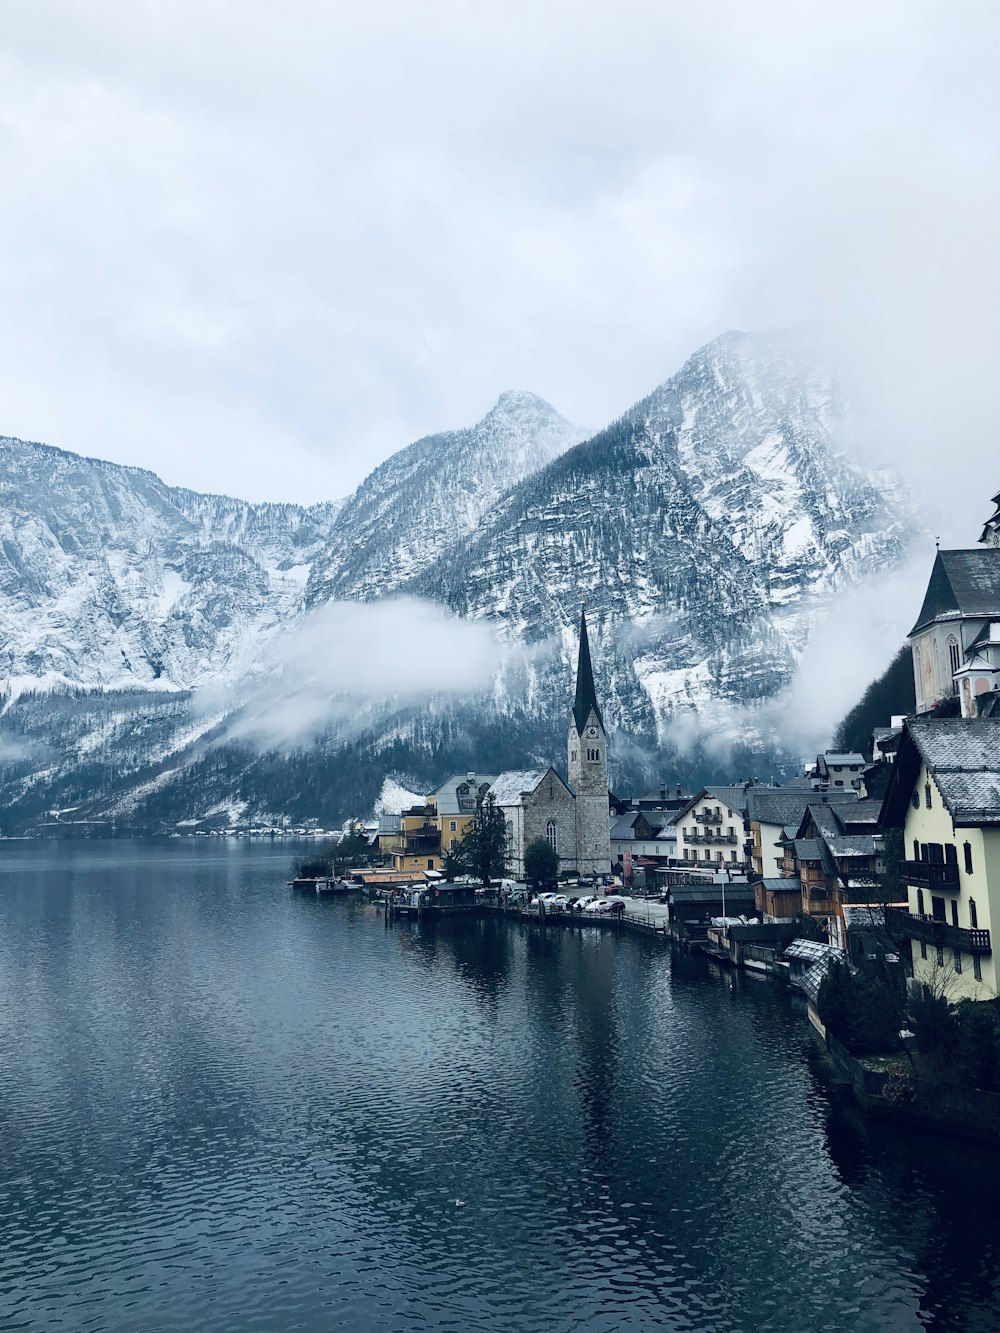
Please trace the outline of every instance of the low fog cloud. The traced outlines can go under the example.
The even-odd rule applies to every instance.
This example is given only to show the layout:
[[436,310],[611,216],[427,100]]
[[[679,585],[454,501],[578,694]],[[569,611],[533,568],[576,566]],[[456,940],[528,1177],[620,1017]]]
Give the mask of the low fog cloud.
[[[263,669],[231,702],[238,709],[227,735],[268,749],[306,744],[323,733],[335,731],[341,739],[355,735],[391,713],[437,699],[443,701],[487,692],[505,660],[505,652],[488,624],[457,619],[436,604],[404,596],[375,603],[335,602],[311,612],[299,626],[272,645]],[[217,691],[205,690],[199,697],[204,711],[214,711],[221,701]]]
[[829,746],[837,727],[856,704],[868,685],[882,674],[901,647],[918,615],[935,553],[918,546],[898,570],[872,576],[806,615],[812,620],[811,632],[786,686],[774,696],[752,706],[735,705],[726,700],[713,700],[702,711],[684,710],[668,720],[661,736],[667,747],[686,757],[699,750],[710,760],[724,765],[730,762],[735,746],[779,746],[791,760],[808,760]]

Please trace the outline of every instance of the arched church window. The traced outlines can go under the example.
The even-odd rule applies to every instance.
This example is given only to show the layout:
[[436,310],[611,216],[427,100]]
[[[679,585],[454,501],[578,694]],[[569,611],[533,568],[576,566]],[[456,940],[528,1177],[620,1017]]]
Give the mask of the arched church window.
[[961,660],[959,644],[956,637],[953,635],[948,638],[948,646],[950,666],[953,675],[960,670],[961,664]]
[[558,853],[558,829],[555,821],[550,819],[547,823],[546,828],[546,834],[547,840],[552,850]]

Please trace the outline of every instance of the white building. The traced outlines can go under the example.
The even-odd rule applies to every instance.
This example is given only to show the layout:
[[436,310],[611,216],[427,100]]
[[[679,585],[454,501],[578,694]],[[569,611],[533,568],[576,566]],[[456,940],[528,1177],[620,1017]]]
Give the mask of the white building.
[[1000,960],[992,948],[993,933],[1000,925],[1000,716],[971,719],[918,719],[908,722],[900,742],[892,783],[885,802],[888,825],[902,828],[906,852],[900,875],[907,886],[908,911],[898,923],[912,942],[914,979],[953,1002],[963,998],[992,999],[1000,995]]
[[732,786],[713,786],[704,788],[681,810],[676,819],[677,837],[677,859],[679,863],[714,868],[742,869],[744,862],[744,842],[748,835],[745,818],[747,784]]

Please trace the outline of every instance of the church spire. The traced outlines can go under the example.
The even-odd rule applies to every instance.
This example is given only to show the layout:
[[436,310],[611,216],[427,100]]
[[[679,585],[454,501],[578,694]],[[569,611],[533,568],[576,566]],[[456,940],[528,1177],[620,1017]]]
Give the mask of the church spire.
[[585,614],[585,610],[581,608],[579,655],[578,659],[575,700],[573,710],[573,715],[578,735],[582,736],[591,708],[595,713],[599,724],[603,727],[603,722],[597,700],[592,668]]

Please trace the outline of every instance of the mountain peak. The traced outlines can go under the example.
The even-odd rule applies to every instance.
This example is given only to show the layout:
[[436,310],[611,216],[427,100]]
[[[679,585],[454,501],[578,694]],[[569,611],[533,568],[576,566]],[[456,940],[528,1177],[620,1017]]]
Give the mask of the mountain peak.
[[561,416],[552,405],[535,393],[525,390],[509,390],[500,394],[495,404],[486,415],[485,420],[491,420],[501,417],[543,417],[562,420]]

